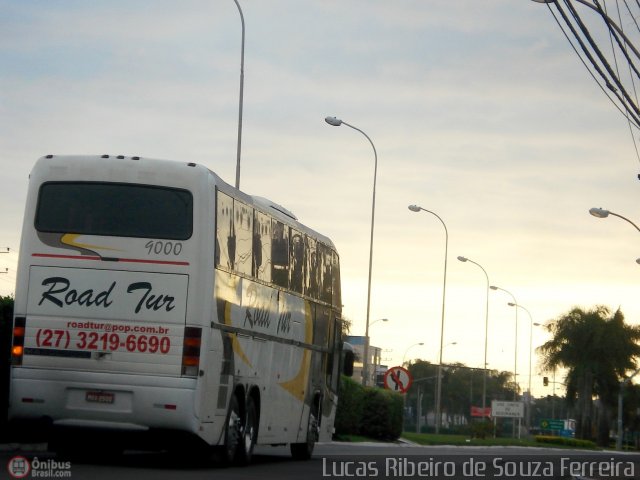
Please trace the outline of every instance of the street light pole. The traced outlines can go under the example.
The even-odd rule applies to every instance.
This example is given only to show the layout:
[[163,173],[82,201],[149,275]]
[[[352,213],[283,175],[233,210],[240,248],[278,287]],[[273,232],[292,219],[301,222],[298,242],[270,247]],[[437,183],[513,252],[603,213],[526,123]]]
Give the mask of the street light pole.
[[371,292],[372,270],[373,243],[374,233],[375,208],[376,192],[377,168],[378,163],[377,152],[374,144],[368,135],[364,131],[337,118],[328,116],[324,119],[329,125],[338,126],[345,125],[361,133],[369,142],[373,148],[374,156],[374,170],[373,183],[372,204],[371,217],[370,240],[368,276],[367,299],[366,321],[365,334],[364,359],[363,366],[363,384],[365,387],[368,383],[369,345],[369,330],[370,308]]
[[489,295],[489,287],[490,287],[488,274],[484,268],[479,264],[463,256],[458,256],[457,259],[462,262],[469,262],[479,267],[483,272],[486,278],[486,303],[485,326],[485,337],[484,354],[483,377],[482,410],[483,419],[485,415],[486,403],[487,374],[487,358],[488,336],[488,327]]
[[416,385],[421,382],[431,380],[437,377],[433,376],[429,377],[425,377],[416,379],[411,384],[417,386],[417,394],[416,417],[416,433],[420,434],[421,426],[420,422],[422,414],[422,401],[421,397],[422,397],[420,385]]
[[633,222],[627,218],[623,216],[602,208],[594,208],[589,209],[589,213],[593,216],[597,218],[605,218],[610,215],[615,216],[624,220],[631,224],[635,228],[640,232],[640,227]]
[[242,29],[241,52],[240,80],[239,101],[239,114],[238,127],[237,150],[237,158],[236,171],[235,188],[240,189],[240,172],[241,150],[242,127],[243,109],[244,72],[244,61],[245,39],[245,25],[243,13],[238,0],[234,0],[240,15]]
[[[622,410],[623,408],[623,390],[633,377],[640,372],[640,368],[634,372],[634,374],[620,383],[620,386],[618,400],[618,420],[617,418],[618,436],[616,442],[616,449],[621,450],[622,446],[623,424]],[[629,219],[623,216],[602,208],[594,208],[589,209],[589,213],[596,218],[605,218],[610,215],[615,216],[624,220],[633,226],[637,230],[640,232],[640,227]],[[636,259],[636,263],[640,264],[640,258]]]
[[418,212],[423,211],[431,214],[437,218],[443,226],[445,233],[444,273],[443,280],[443,289],[441,315],[440,346],[439,361],[436,392],[436,410],[435,433],[438,434],[440,430],[441,422],[441,406],[442,384],[442,359],[445,317],[446,282],[447,276],[448,241],[448,231],[445,223],[440,216],[434,212],[421,207],[417,205],[411,205],[407,208],[413,212]]
[[[445,344],[443,348],[447,348],[445,347],[452,345],[457,345],[457,342],[455,341],[451,342],[448,342],[450,343]],[[440,359],[442,358],[442,355],[440,353],[438,354]]]
[[384,322],[388,322],[390,320],[387,318],[382,318],[380,319],[374,320],[374,321],[370,323],[370,327],[371,326],[380,321]]
[[[518,342],[518,312],[516,307],[515,314],[515,332],[514,365],[514,402],[517,401],[518,393],[517,370],[517,364]],[[515,297],[512,293],[507,290],[500,287],[494,286],[489,287],[495,291],[500,290],[508,294],[513,298],[514,304],[517,304]],[[513,422],[512,434],[515,439],[516,432],[516,423],[514,417]]]
[[[514,365],[514,401],[517,401],[518,386],[517,379],[517,361],[518,339],[518,311],[516,307],[515,314],[515,342]],[[499,290],[504,292],[508,294],[512,297],[513,301],[513,305],[518,305],[515,297],[512,293],[507,290],[497,286],[490,286],[490,289],[495,291]],[[508,304],[511,305],[511,303]]]
[[[618,420],[617,418],[618,436],[616,442],[616,449],[621,450],[622,446],[623,424],[622,410],[623,408],[623,390],[633,377],[640,372],[640,368],[634,372],[634,374],[620,383],[620,386],[618,400]],[[622,219],[631,224],[634,228],[640,232],[640,227],[629,219],[623,216],[602,208],[594,208],[589,209],[589,213],[596,218],[605,218],[611,215]],[[640,258],[636,259],[636,263],[640,264]]]
[[412,347],[420,345],[420,346],[424,345],[424,342],[420,342],[411,345],[406,349],[404,354],[403,357],[402,366],[404,366],[406,356],[408,352]]
[[[373,370],[373,385],[377,385],[378,368],[381,357],[381,352],[378,356],[378,354],[382,350],[374,347],[374,351],[373,355],[374,359]],[[371,327],[378,322],[382,321],[383,322],[387,322],[390,320],[387,318],[381,318],[377,319],[370,323],[370,327]],[[366,343],[370,343],[368,338]]]
[[530,327],[529,350],[529,373],[528,390],[529,394],[527,402],[527,427],[530,428],[531,426],[531,413],[532,381],[532,347],[533,325],[539,325],[533,322],[532,316],[529,310],[523,306],[519,304],[510,302],[509,305],[514,307],[523,309],[528,315],[530,320]]

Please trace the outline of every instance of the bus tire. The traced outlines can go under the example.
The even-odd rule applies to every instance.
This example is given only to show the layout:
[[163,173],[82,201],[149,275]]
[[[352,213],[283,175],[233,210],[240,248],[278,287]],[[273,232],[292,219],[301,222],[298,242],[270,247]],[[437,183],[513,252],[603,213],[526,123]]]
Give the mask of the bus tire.
[[227,465],[231,463],[235,460],[241,446],[243,426],[243,421],[240,408],[240,404],[236,393],[231,398],[226,419],[224,435],[224,443],[218,452],[219,454],[218,458],[223,464]]
[[314,402],[308,418],[307,433],[307,440],[303,443],[294,443],[290,444],[290,449],[292,457],[297,460],[307,460],[311,458],[315,445],[319,438],[319,429],[318,406],[316,402]]
[[259,420],[258,409],[255,400],[250,394],[247,398],[245,412],[245,418],[243,426],[241,439],[236,453],[235,462],[240,465],[245,465],[250,463],[252,458],[254,448],[257,440]]

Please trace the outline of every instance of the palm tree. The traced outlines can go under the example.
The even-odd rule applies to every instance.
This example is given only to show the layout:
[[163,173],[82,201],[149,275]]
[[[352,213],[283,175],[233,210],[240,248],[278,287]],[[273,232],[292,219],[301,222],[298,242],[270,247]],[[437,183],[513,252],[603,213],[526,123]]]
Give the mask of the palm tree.
[[618,309],[612,316],[609,307],[597,306],[588,311],[576,307],[547,324],[546,328],[554,337],[536,350],[542,355],[542,368],[546,371],[552,371],[559,367],[567,369],[566,385],[567,389],[567,401],[576,409],[576,435],[580,438],[592,438],[594,429],[593,400],[594,395],[598,396],[603,408],[598,427],[598,442],[602,444],[608,443],[609,422],[615,405],[620,382],[628,371],[636,367],[636,359],[640,357],[640,326],[625,325],[623,313]]
[[343,340],[348,336],[350,335],[350,331],[352,326],[352,320],[348,319],[348,318],[344,316],[342,317],[341,328],[341,337]]

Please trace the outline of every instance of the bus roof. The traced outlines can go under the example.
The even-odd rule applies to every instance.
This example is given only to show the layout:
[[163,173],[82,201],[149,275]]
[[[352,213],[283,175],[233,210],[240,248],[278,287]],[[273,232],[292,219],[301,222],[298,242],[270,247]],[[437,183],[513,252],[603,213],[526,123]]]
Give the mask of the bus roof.
[[195,185],[202,181],[210,182],[223,192],[240,200],[292,227],[317,239],[335,250],[335,246],[329,238],[299,222],[296,216],[288,209],[264,197],[248,195],[225,182],[214,172],[205,166],[190,162],[146,158],[137,156],[111,155],[47,155],[39,159],[33,169],[30,178],[38,178],[42,181],[55,180],[70,180],[74,177],[86,181],[98,181],[107,182],[112,181],[175,186],[185,188],[190,185]]

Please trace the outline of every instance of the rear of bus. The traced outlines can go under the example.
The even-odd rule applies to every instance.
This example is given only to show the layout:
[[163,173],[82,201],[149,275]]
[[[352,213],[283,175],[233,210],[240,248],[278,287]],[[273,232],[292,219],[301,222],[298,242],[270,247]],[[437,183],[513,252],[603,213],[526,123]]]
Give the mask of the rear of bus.
[[210,229],[195,224],[194,215],[203,215],[208,203],[194,200],[208,191],[206,170],[193,164],[141,159],[137,157],[46,156],[38,161],[30,177],[22,236],[14,312],[9,418],[13,425],[35,424],[51,433],[72,432],[76,439],[86,438],[81,434],[124,432],[129,439],[151,432],[196,432],[199,422],[194,407],[204,314],[195,305],[206,305],[207,276],[199,272],[213,271],[206,265],[213,260],[196,255]]

